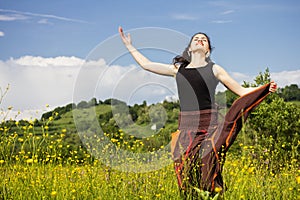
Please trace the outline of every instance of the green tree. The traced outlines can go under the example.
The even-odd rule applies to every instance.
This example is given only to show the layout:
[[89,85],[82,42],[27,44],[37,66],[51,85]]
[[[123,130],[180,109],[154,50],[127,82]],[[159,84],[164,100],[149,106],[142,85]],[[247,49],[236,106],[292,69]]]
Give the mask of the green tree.
[[[276,93],[268,95],[268,98],[264,101],[252,112],[248,121],[255,134],[250,135],[255,140],[251,140],[263,146],[270,147],[270,150],[273,150],[277,152],[275,157],[278,159],[283,158],[299,157],[299,153],[300,129],[300,108],[295,105],[291,103],[286,102]],[[260,73],[255,79],[255,83],[249,85],[259,86],[267,83],[271,80],[268,68],[264,73]]]
[[284,97],[285,101],[300,101],[300,90],[297,84],[291,84],[290,86],[285,86],[282,90],[281,88],[279,94],[283,99]]

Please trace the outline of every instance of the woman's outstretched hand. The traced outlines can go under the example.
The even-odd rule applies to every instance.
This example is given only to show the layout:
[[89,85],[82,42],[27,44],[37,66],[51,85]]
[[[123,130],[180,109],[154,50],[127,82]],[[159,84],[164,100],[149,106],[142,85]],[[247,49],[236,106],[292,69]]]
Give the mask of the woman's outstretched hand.
[[126,35],[125,35],[121,26],[119,26],[119,30],[118,28],[120,35],[120,36],[122,40],[125,45],[125,46],[130,45],[131,45],[131,37],[129,32],[126,37]]
[[271,81],[269,89],[270,92],[276,92],[277,88],[277,84],[273,81]]

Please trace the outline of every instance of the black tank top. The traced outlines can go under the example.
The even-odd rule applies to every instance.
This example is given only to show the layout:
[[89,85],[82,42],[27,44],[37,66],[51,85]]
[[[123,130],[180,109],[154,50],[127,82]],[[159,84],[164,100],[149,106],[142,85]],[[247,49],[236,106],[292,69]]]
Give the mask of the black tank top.
[[186,65],[181,65],[176,75],[176,81],[177,85],[181,111],[193,111],[198,110],[209,109],[213,108],[215,103],[214,99],[216,87],[219,81],[214,75],[212,68],[214,64],[213,62],[209,62],[206,66],[202,67],[194,68],[186,68]]

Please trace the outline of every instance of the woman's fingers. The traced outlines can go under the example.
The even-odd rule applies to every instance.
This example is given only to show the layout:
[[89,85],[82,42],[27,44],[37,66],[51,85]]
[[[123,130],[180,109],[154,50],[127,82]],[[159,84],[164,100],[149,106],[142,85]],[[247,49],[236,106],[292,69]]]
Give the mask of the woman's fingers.
[[121,26],[120,25],[118,30],[123,41],[125,45],[131,44],[131,38],[129,33],[128,33],[126,38],[126,34],[125,36],[124,32]]
[[270,85],[269,91],[271,92],[275,92],[277,89],[277,85],[273,80]]
[[125,37],[124,34],[122,27],[120,26],[118,30],[120,34],[120,35],[122,38],[123,39]]
[[120,25],[118,31],[119,29],[119,33],[123,33],[123,30],[121,26]]

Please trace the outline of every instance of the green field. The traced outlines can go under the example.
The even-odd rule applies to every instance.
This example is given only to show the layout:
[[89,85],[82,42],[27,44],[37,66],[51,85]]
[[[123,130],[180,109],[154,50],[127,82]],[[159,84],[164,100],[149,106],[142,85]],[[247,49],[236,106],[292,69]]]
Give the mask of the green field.
[[[2,162],[0,166],[0,199],[101,199],[105,200],[110,199],[180,199],[172,165],[169,165],[159,170],[143,173],[122,172],[113,170],[96,162],[92,164],[77,165],[71,164],[62,165],[53,163],[51,164],[41,164],[32,162],[28,159],[26,163],[12,163]],[[241,158],[228,157],[223,172],[226,185],[228,188],[224,195],[224,199],[279,199],[299,199],[300,187],[300,173],[295,164],[284,167],[274,173],[250,160]]]
[[[130,152],[138,158],[143,153],[149,153],[154,158],[158,158],[157,162],[147,163],[147,160],[135,160],[115,156],[97,159],[86,149],[86,145],[80,140],[74,122],[73,114],[77,112],[78,124],[93,120],[93,115],[102,118],[108,116],[112,109],[111,105],[102,104],[95,107],[78,109],[61,113],[53,112],[49,118],[35,121],[16,121],[12,120],[1,124],[0,131],[0,199],[101,199],[105,200],[116,199],[181,199],[171,159],[167,160],[162,166],[158,167],[160,155],[156,154],[162,150],[169,152],[166,148],[170,140],[170,133],[176,129],[177,125],[176,117],[178,113],[178,109],[166,103],[168,120],[165,126],[156,132],[142,133],[148,137],[142,138],[134,137],[130,133],[134,131],[141,132],[151,125],[147,120],[146,115],[136,119],[137,128],[129,124],[125,130],[117,129],[113,120],[99,121],[104,131],[102,135],[87,135],[101,146],[103,155],[115,155],[122,151]],[[276,144],[272,135],[263,139],[262,143],[254,142],[253,138],[258,137],[259,133],[252,130],[249,124],[247,128],[242,130],[234,144],[228,153],[223,170],[224,181],[227,189],[221,198],[233,200],[241,199],[292,200],[300,199],[300,169],[298,160],[300,141],[290,140],[295,143],[289,143],[285,140],[281,143]],[[87,132],[93,130],[93,126],[87,125]],[[197,190],[204,197],[208,192]],[[140,108],[147,112],[149,106]],[[113,161],[119,165],[107,165]],[[133,168],[144,173],[134,172]],[[202,199],[212,199],[213,197],[206,197]],[[294,136],[299,133],[293,132]],[[141,170],[148,167],[148,170]],[[194,199],[190,195],[189,199]]]

